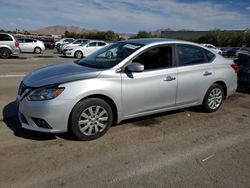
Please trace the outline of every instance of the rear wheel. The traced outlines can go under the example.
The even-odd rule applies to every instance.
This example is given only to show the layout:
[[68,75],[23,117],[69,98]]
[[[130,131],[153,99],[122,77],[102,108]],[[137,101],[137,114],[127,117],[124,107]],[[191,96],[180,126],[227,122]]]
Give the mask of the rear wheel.
[[73,109],[70,121],[70,127],[72,132],[78,139],[88,141],[86,140],[91,140],[96,139],[104,135],[107,131],[111,125],[113,121],[113,113],[111,107],[104,101],[100,99],[96,98],[90,98],[79,102]]
[[9,58],[11,54],[11,51],[9,49],[5,48],[1,48],[0,51],[0,57],[3,58]]
[[75,52],[74,57],[79,59],[83,57],[83,53],[82,52],[78,50],[78,51]]
[[219,109],[221,105],[224,98],[224,92],[223,88],[219,85],[217,84],[213,84],[208,90],[206,94],[203,102],[203,106],[205,110],[209,112],[213,112]]
[[34,51],[36,54],[40,54],[42,50],[40,49],[42,48],[36,47],[34,50]]

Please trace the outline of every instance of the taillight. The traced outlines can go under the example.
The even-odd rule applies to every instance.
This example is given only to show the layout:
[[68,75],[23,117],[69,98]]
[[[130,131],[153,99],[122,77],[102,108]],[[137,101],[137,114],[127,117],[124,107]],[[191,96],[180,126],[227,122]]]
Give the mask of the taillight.
[[232,69],[235,71],[236,74],[239,70],[238,65],[236,64],[231,64]]
[[17,40],[15,43],[16,48],[17,47],[19,47],[19,42]]

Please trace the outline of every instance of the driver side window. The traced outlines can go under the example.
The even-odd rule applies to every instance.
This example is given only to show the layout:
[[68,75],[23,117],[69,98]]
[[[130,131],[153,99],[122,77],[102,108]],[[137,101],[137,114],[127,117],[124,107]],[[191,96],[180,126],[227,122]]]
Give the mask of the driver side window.
[[145,52],[134,59],[132,63],[139,63],[143,65],[144,65],[144,70],[148,70],[161,69],[165,68],[172,67],[173,63],[173,55],[172,51],[173,51],[171,46],[162,46],[164,47],[159,47],[153,48]]

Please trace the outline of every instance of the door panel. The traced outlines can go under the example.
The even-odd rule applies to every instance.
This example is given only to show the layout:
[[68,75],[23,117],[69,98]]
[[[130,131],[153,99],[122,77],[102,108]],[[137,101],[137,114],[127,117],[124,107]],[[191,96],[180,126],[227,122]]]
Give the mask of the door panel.
[[85,50],[84,55],[86,56],[90,54],[95,51],[95,50],[97,46],[96,47],[97,43],[96,42],[92,42],[88,44]]
[[196,65],[179,67],[178,70],[178,83],[177,92],[176,105],[183,105],[195,103],[201,103],[204,97],[207,90],[212,84],[213,78],[213,74],[214,72],[211,63],[207,63],[207,64]]
[[[169,107],[175,106],[176,91],[177,85],[177,68],[166,68],[166,69],[147,71],[139,73],[122,73],[122,96],[123,110],[124,116],[130,116],[134,114],[138,114],[150,111],[163,109]],[[169,80],[165,79],[169,76],[176,79]]]

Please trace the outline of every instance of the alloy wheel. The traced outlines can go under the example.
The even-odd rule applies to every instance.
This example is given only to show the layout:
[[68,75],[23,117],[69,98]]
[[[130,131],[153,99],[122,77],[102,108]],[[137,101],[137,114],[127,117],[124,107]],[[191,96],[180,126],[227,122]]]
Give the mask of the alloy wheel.
[[79,59],[82,58],[82,53],[79,51],[78,50],[75,54],[75,57]]
[[214,88],[210,93],[208,97],[208,104],[209,108],[211,108],[213,110],[217,109],[221,105],[223,97],[223,93],[220,88]]
[[98,133],[103,131],[106,127],[107,126],[109,117],[108,118],[108,113],[103,107],[96,105],[95,106],[91,106],[85,109],[81,114],[79,118],[78,125],[81,132],[83,134],[88,136],[97,134]]

